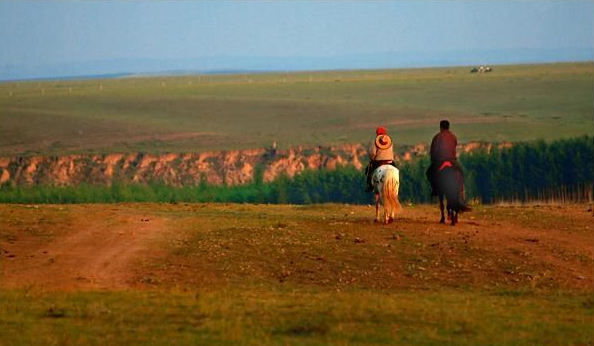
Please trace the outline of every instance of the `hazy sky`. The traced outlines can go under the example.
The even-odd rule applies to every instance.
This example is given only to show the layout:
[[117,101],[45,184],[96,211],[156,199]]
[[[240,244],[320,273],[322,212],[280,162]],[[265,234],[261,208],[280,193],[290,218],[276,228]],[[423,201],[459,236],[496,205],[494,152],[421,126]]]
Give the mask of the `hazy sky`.
[[10,1],[0,0],[0,65],[38,65],[112,59],[188,59],[221,56],[321,57],[383,52],[411,52],[448,51],[461,53],[474,49],[564,49],[569,48],[594,49],[594,1],[360,1],[256,1],[227,2],[217,1]]

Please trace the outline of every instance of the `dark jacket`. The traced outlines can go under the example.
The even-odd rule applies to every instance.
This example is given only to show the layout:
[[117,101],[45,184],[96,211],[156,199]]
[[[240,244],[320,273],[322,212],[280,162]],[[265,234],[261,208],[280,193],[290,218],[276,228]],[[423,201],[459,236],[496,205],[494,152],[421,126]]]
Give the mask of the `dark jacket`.
[[448,130],[442,130],[437,134],[435,135],[432,141],[430,151],[432,164],[439,164],[445,161],[456,161],[456,153],[457,139],[455,135]]

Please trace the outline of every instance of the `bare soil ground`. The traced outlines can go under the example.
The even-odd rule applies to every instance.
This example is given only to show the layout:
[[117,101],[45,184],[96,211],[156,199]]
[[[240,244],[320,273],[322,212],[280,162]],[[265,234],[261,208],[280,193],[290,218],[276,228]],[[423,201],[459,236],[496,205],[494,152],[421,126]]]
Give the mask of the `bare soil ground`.
[[440,225],[437,206],[408,206],[392,225],[377,225],[372,222],[374,211],[372,207],[340,205],[286,206],[206,204],[126,204],[98,205],[2,205],[0,223],[0,283],[3,288],[40,288],[50,290],[102,290],[178,288],[212,289],[220,286],[250,284],[306,286],[339,288],[408,289],[437,289],[441,287],[514,288],[519,287],[594,292],[594,218],[584,205],[534,206],[478,206],[470,213],[463,215],[458,226]]
[[135,269],[132,265],[135,259],[141,258],[148,260],[160,254],[158,248],[151,249],[150,253],[140,254],[143,249],[151,248],[154,243],[168,235],[166,225],[162,219],[152,219],[137,212],[129,206],[91,205],[79,206],[37,206],[33,207],[13,206],[2,208],[2,286],[7,287],[35,286],[56,289],[121,289],[133,286],[131,279]]

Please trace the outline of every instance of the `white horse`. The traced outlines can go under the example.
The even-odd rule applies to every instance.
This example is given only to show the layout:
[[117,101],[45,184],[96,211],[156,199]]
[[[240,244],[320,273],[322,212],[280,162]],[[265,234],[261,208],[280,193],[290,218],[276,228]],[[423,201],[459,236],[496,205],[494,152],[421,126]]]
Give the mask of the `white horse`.
[[399,170],[391,165],[387,164],[379,167],[372,173],[372,185],[375,193],[376,209],[376,216],[375,221],[380,222],[379,212],[380,199],[384,209],[384,223],[387,224],[393,222],[395,213],[401,211],[401,206],[398,199],[399,183]]

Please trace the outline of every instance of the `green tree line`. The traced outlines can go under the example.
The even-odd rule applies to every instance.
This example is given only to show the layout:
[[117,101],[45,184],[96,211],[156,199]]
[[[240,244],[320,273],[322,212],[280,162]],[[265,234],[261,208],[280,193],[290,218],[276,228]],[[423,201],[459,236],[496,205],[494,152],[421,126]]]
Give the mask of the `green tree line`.
[[[109,186],[104,185],[50,186],[13,186],[9,184],[0,187],[0,203],[105,203],[128,202],[164,202],[168,203],[189,202],[277,203],[305,204],[332,202],[336,203],[367,204],[373,203],[373,195],[365,190],[365,174],[351,165],[331,170],[306,170],[290,178],[283,174],[270,182],[263,182],[263,167],[256,167],[253,183],[237,186],[218,186],[208,185],[204,176],[199,185],[179,187],[170,186],[157,181],[146,184],[126,184],[115,182]],[[501,201],[524,201],[550,199],[563,200],[581,200],[591,198],[594,175],[594,142],[592,136],[549,142],[540,141],[514,144],[511,148],[505,148],[470,152],[462,154],[459,159],[465,171],[467,199],[473,199],[482,203],[491,203]],[[430,161],[426,155],[400,164],[400,199],[405,202],[425,203],[430,201],[430,187],[424,175]]]
[[538,199],[582,199],[591,197],[594,174],[594,137],[585,136],[579,138],[555,141],[550,143],[540,140],[535,142],[514,144],[511,148],[496,149],[488,153],[484,151],[477,151],[461,155],[460,160],[466,172],[468,195],[485,203],[514,200],[523,201]]

